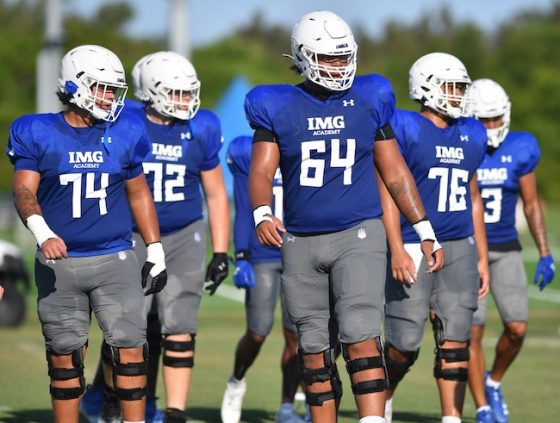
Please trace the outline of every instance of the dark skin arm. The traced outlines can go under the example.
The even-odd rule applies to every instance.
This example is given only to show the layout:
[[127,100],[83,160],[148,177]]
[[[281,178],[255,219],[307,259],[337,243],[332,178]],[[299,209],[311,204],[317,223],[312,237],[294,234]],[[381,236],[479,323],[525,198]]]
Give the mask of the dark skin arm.
[[[40,174],[30,170],[16,170],[14,174],[13,185],[13,194],[14,204],[20,218],[25,225],[27,220],[33,214],[42,215],[42,212],[36,196],[40,181]],[[55,237],[44,241],[40,248],[46,259],[55,260],[67,257],[67,248],[65,242],[59,237]]]
[[477,265],[480,278],[479,298],[485,297],[488,293],[490,280],[489,274],[488,249],[484,218],[484,207],[478,187],[476,173],[469,183],[470,183],[473,221],[474,229],[474,237],[477,251],[478,261],[478,265]]
[[[381,178],[386,187],[388,192],[400,211],[411,224],[415,223],[427,216],[420,198],[412,175],[403,158],[397,146],[396,140],[394,139],[375,142],[375,164]],[[443,249],[433,252],[433,241],[425,241],[421,243],[421,248],[428,265],[428,272],[433,272],[439,270],[443,267],[444,255]]]
[[134,178],[126,181],[126,188],[127,196],[133,216],[136,222],[139,231],[146,245],[160,241],[159,225],[152,196],[143,173]]
[[[272,186],[274,175],[279,164],[280,156],[279,146],[276,143],[263,141],[254,143],[252,147],[252,153],[251,164],[249,174],[249,195],[252,207],[254,209],[262,205],[271,205],[273,196],[272,191]],[[278,231],[285,232],[285,229],[280,220],[270,213],[269,216],[273,222],[264,221],[259,224],[256,229],[256,233],[257,237],[262,244],[276,247],[280,247],[282,243],[282,239]]]
[[544,257],[550,254],[550,250],[548,244],[544,216],[538,194],[535,174],[531,172],[519,178],[520,189],[520,193],[523,203],[523,210],[531,232],[532,236],[539,251],[540,257]]

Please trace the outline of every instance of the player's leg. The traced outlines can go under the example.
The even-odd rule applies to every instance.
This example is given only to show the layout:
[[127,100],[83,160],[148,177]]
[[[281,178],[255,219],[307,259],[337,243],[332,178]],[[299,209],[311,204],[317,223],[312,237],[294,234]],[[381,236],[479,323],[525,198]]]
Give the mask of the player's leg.
[[198,316],[203,287],[206,250],[206,233],[203,221],[196,221],[185,228],[173,234],[163,237],[162,242],[166,255],[166,264],[168,278],[166,288],[158,294],[157,300],[163,335],[162,350],[163,350],[162,371],[166,396],[166,418],[172,422],[186,421],[185,409],[187,405],[195,359],[195,343],[198,326]]
[[[38,314],[41,324],[47,350],[48,373],[50,377],[50,391],[55,422],[78,421],[79,400],[85,388],[83,373],[84,364],[83,359],[87,343],[87,336],[90,322],[89,299],[79,283],[81,278],[79,272],[74,273],[74,265],[78,259],[71,258],[47,262],[39,251],[36,256],[35,265],[35,275],[38,293]],[[68,313],[60,313],[64,309]]]
[[157,407],[157,397],[156,393],[161,351],[162,336],[161,329],[161,324],[159,319],[156,301],[152,301],[152,305],[147,317],[147,333],[148,355],[147,393],[146,404],[146,423],[159,423],[163,421],[164,415]]
[[527,279],[521,254],[518,250],[508,252],[490,252],[490,259],[497,258],[497,269],[491,285],[498,310],[504,326],[504,330],[500,336],[496,347],[494,359],[489,376],[486,380],[486,393],[487,399],[491,406],[497,423],[507,422],[509,418],[509,412],[501,388],[501,382],[506,372],[520,352],[527,329],[528,313],[528,296]]
[[468,239],[442,243],[446,252],[446,266],[435,275],[434,287],[432,299],[432,320],[436,349],[434,372],[439,391],[443,419],[460,421],[463,407],[468,377],[469,346],[473,315],[476,310],[479,284],[476,255],[474,244]]
[[282,256],[283,269],[282,278],[282,297],[291,320],[296,326],[299,339],[299,360],[306,393],[306,400],[310,407],[313,422],[335,423],[338,404],[342,395],[342,387],[335,360],[334,348],[336,344],[337,332],[336,322],[332,317],[330,287],[328,271],[331,252],[330,235],[299,237],[286,232],[283,237]]
[[105,363],[110,363],[110,367],[106,373],[106,383],[113,386],[114,392],[119,401],[123,421],[143,421],[145,417],[146,380],[147,366],[146,315],[143,291],[140,284],[140,275],[138,261],[133,251],[122,251],[122,252],[91,258],[90,266],[94,275],[90,293],[91,305],[104,335],[105,344],[102,356]]
[[384,228],[380,219],[365,221],[353,228],[331,235],[333,260],[331,268],[331,289],[334,300],[334,310],[338,323],[340,340],[344,357],[360,419],[365,419],[369,422],[383,422],[386,395],[387,379],[380,336],[382,331],[383,313],[383,303],[387,263],[387,249]]
[[418,267],[417,272],[418,278],[416,283],[409,285],[402,284],[392,278],[391,271],[387,272],[387,282],[385,288],[385,357],[387,368],[389,386],[387,390],[387,397],[385,418],[388,423],[392,420],[393,397],[398,386],[417,359],[422,341],[426,321],[428,317],[430,302],[434,281],[434,275],[425,273],[426,265],[419,244],[406,244],[405,247]]

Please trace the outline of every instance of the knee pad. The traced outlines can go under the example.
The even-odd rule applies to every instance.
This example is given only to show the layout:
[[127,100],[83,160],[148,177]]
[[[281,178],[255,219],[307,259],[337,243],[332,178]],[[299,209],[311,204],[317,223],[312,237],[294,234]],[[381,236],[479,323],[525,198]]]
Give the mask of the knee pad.
[[[379,338],[376,339],[377,348],[380,354],[379,356],[363,357],[351,360],[349,358],[346,344],[342,345],[343,356],[346,363],[346,368],[351,380],[351,386],[354,395],[363,395],[372,393],[383,392],[387,387],[385,363]],[[379,369],[383,369],[384,377],[383,379],[375,379],[354,383],[352,379],[353,374],[372,369]]]
[[326,401],[334,399],[338,399],[342,397],[342,385],[337,368],[335,360],[335,349],[328,349],[323,352],[324,367],[313,369],[305,368],[303,360],[303,353],[298,350],[298,355],[301,375],[306,387],[317,382],[323,382],[330,381],[331,387],[330,391],[317,393],[309,392],[306,388],[306,402],[311,406],[320,406]]
[[146,386],[133,388],[120,388],[117,384],[117,376],[125,376],[129,377],[138,376],[143,376],[147,374],[148,345],[144,343],[143,347],[143,362],[126,363],[126,364],[120,362],[120,352],[118,347],[110,346],[109,347],[111,353],[113,372],[113,383],[115,394],[120,400],[131,401],[139,400],[146,395]]
[[[84,364],[83,361],[83,351],[81,347],[70,354],[59,354],[51,350],[47,350],[46,355],[48,366],[48,373],[52,381],[55,380],[68,380],[78,378],[79,382],[79,387],[71,387],[65,388],[53,387],[51,382],[50,389],[50,394],[53,399],[60,400],[67,400],[79,398],[83,394],[85,387],[85,381],[83,375]],[[71,355],[72,368],[62,368],[54,367],[52,363],[52,356],[62,356],[64,355]]]
[[[408,352],[403,352],[397,349],[389,343],[385,343],[385,358],[387,369],[388,383],[388,387],[395,387],[403,378],[418,358],[419,350]],[[394,360],[390,357],[390,349],[398,351],[407,358],[404,362],[398,362]]]
[[468,362],[470,358],[469,343],[467,342],[465,347],[452,349],[448,348],[441,348],[441,345],[446,341],[443,330],[443,324],[440,318],[436,315],[432,322],[432,323],[436,345],[435,354],[436,354],[433,374],[436,379],[453,380],[453,381],[466,382],[468,379],[468,367],[461,367],[446,369],[442,368],[442,360],[444,360],[448,363],[461,362]]
[[162,344],[164,350],[163,361],[163,365],[176,368],[190,368],[194,367],[194,356],[180,356],[182,357],[169,356],[165,353],[168,351],[179,352],[186,352],[190,351],[194,352],[195,346],[195,334],[191,334],[191,341],[178,341],[168,340],[167,337],[164,337]]

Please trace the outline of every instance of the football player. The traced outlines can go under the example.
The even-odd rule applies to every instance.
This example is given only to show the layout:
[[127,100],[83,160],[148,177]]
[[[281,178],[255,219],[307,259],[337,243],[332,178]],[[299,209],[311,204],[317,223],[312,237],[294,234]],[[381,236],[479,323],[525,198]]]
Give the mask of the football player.
[[548,244],[543,213],[539,199],[534,171],[540,159],[540,149],[534,136],[528,132],[509,131],[511,108],[511,103],[504,89],[495,81],[488,79],[479,79],[473,82],[467,93],[473,104],[473,116],[483,123],[487,132],[487,147],[484,159],[478,170],[478,183],[485,209],[484,215],[488,240],[491,282],[491,291],[499,312],[504,328],[497,342],[495,355],[490,372],[485,373],[485,361],[481,344],[486,320],[486,298],[479,300],[478,309],[475,314],[471,334],[471,362],[469,366],[469,384],[477,409],[477,422],[482,423],[492,422],[507,423],[509,414],[501,389],[501,381],[520,350],[527,330],[528,312],[528,297],[527,280],[515,223],[515,212],[517,200],[521,196],[525,216],[540,256],[533,282],[542,290],[553,280],[555,273],[554,261]]
[[[254,131],[249,187],[257,238],[265,245],[281,247],[283,270],[281,280],[286,309],[297,330],[301,368],[313,422],[335,422],[342,387],[334,356],[334,345],[340,341],[361,423],[383,422],[386,382],[385,365],[380,341],[387,252],[385,231],[380,218],[382,213],[375,173],[376,168],[408,219],[419,232],[430,272],[442,267],[443,251],[434,252],[435,236],[418,195],[411,175],[398,150],[389,121],[394,111],[394,93],[388,81],[379,75],[356,76],[357,48],[351,29],[339,16],[325,10],[305,14],[293,28],[291,37],[293,68],[306,79],[299,85],[259,85],[248,93],[245,104],[247,118]],[[284,224],[272,213],[273,179],[279,165],[281,170],[284,193]]]
[[[165,260],[153,201],[142,168],[142,163],[151,148],[141,120],[122,109],[127,88],[123,66],[115,54],[102,46],[84,45],[70,50],[62,59],[58,97],[68,109],[62,113],[29,115],[18,118],[11,126],[7,152],[14,166],[13,192],[15,205],[20,217],[37,240],[35,271],[38,294],[38,313],[46,345],[52,402],[55,422],[78,421],[79,399],[84,390],[84,355],[86,351],[91,310],[95,315],[104,335],[107,361],[112,371],[107,371],[107,384],[112,385],[121,407],[124,420],[128,422],[144,422],[146,384],[146,315],[143,296],[159,292],[166,284]],[[131,237],[133,216],[148,253],[142,273],[132,247]],[[150,278],[149,288],[143,291]]]
[[462,408],[466,387],[469,350],[470,327],[478,296],[485,295],[488,289],[488,266],[482,202],[476,183],[476,170],[484,157],[486,134],[483,126],[473,118],[468,118],[468,106],[465,91],[471,81],[463,63],[453,55],[437,52],[420,57],[412,66],[409,73],[410,97],[420,103],[420,112],[397,110],[390,121],[400,149],[414,177],[421,197],[438,238],[445,250],[446,263],[441,271],[431,274],[425,272],[427,264],[422,258],[419,239],[411,226],[399,215],[387,194],[383,195],[386,227],[391,256],[391,269],[386,286],[385,354],[390,382],[385,420],[391,421],[393,395],[398,384],[417,358],[430,309],[436,346],[434,372],[440,396],[443,423],[457,423],[461,421]]
[[[222,423],[236,423],[240,421],[243,399],[246,389],[245,374],[253,363],[272,328],[274,321],[274,313],[280,292],[280,277],[282,269],[279,248],[263,246],[255,237],[253,216],[248,193],[248,181],[251,156],[252,137],[240,136],[231,141],[227,155],[227,163],[234,177],[234,191],[235,213],[234,225],[235,269],[233,276],[234,284],[239,288],[246,289],[245,305],[247,324],[247,330],[236,345],[233,373],[229,379],[223,398],[221,410]],[[282,377],[281,407],[276,416],[276,422],[304,423],[302,419],[294,412],[293,403],[299,380],[297,368],[297,337],[295,328],[282,305],[282,319],[284,339],[284,346],[281,357]],[[273,180],[273,202],[272,206],[275,216],[282,220],[282,197],[283,193],[281,173],[278,168]]]

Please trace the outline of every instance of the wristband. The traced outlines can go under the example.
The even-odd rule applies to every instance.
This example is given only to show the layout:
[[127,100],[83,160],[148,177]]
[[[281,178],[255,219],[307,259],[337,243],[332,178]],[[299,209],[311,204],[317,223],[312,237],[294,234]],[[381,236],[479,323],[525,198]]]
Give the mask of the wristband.
[[272,211],[270,206],[266,205],[261,205],[253,210],[253,215],[255,224],[255,228],[256,227],[261,223],[264,221],[267,221],[272,222],[273,221],[270,215],[272,215]]
[[249,260],[249,252],[246,250],[240,250],[236,252],[235,253],[235,260]]
[[429,220],[423,219],[418,222],[412,225],[413,228],[416,232],[419,237],[421,242],[426,241],[435,241],[436,239],[435,233],[431,224]]
[[147,251],[147,256],[146,261],[153,263],[165,263],[165,254],[161,242],[149,243],[146,247]]
[[27,228],[31,231],[35,238],[39,247],[41,247],[43,243],[49,239],[57,237],[55,233],[51,230],[42,216],[37,214],[33,214],[27,218],[26,223]]

